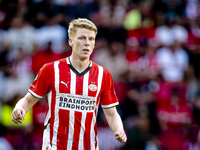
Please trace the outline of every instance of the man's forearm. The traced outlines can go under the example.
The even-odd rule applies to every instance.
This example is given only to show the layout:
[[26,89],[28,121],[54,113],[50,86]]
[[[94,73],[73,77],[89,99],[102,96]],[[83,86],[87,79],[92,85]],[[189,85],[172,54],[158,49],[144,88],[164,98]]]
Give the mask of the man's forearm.
[[23,98],[19,100],[15,106],[15,108],[13,109],[20,108],[24,109],[26,113],[28,112],[31,107],[30,107],[25,98],[24,96]]
[[104,113],[106,117],[106,119],[108,123],[109,126],[113,132],[116,132],[118,130],[124,130],[123,128],[123,124],[121,119],[116,109],[117,108],[112,108],[108,109],[104,109]]
[[34,97],[29,93],[27,93],[23,98],[18,101],[15,107],[16,108],[20,108],[24,109],[26,113],[30,110],[33,105],[38,101],[38,99]]
[[23,123],[21,122],[23,121],[26,114],[30,109],[39,99],[36,98],[29,93],[27,93],[23,98],[18,101],[11,115],[12,121],[17,124],[19,123]]
[[109,126],[113,132],[115,132],[119,130],[124,130],[123,126],[122,121],[118,113],[117,112],[112,115],[113,116],[108,116],[107,119],[107,123],[108,121]]
[[124,131],[123,124],[121,118],[118,113],[115,107],[107,109],[104,109],[104,113],[106,117],[107,121],[109,125],[109,126],[114,133],[114,135],[116,139],[117,140],[122,143],[125,143],[127,139],[126,135]]

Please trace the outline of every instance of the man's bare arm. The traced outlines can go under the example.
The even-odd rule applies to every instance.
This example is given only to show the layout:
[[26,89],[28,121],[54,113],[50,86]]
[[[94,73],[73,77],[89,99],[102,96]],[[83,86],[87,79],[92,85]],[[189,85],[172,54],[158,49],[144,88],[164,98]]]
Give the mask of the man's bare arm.
[[103,110],[106,118],[109,125],[109,126],[114,133],[116,140],[117,140],[122,143],[125,143],[127,139],[126,134],[125,134],[122,121],[116,109],[116,107],[111,107],[113,108],[103,109]]
[[23,123],[22,122],[24,119],[25,115],[31,108],[39,99],[35,97],[29,93],[27,93],[23,98],[18,101],[12,113],[11,118],[12,116],[12,121],[17,124],[19,123]]

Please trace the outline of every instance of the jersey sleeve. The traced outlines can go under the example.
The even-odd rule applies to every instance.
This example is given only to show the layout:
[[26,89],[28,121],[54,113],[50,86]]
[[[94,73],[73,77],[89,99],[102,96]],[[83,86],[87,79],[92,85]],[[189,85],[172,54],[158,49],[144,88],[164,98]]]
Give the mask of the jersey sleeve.
[[48,92],[50,88],[50,82],[49,78],[50,74],[49,67],[48,69],[47,65],[44,65],[40,70],[35,79],[32,83],[29,89],[29,93],[31,93],[34,97],[39,98],[39,99],[44,97]]
[[117,97],[114,90],[114,86],[113,79],[110,72],[108,70],[104,68],[103,80],[103,84],[104,88],[102,93],[101,96],[100,105],[101,103],[102,108],[110,108],[115,106],[119,104]]

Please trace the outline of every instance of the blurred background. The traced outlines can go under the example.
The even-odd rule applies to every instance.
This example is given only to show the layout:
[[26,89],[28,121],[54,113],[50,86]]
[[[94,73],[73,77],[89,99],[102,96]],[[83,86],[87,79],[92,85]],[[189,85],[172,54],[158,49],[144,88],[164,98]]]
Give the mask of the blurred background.
[[94,22],[98,28],[98,32],[94,51],[91,57],[92,60],[105,67],[111,72],[114,80],[115,90],[119,100],[118,111],[124,123],[124,127],[128,137],[128,141],[124,144],[121,144],[114,139],[113,133],[108,127],[101,109],[99,109],[99,113],[97,118],[98,124],[99,144],[100,150],[200,150],[200,133],[199,129],[200,121],[200,14],[200,0],[0,0],[0,150],[40,150],[42,143],[42,136],[44,127],[43,123],[46,112],[46,98],[41,99],[27,114],[24,123],[16,126],[11,120],[11,114],[15,104],[21,98],[27,93],[28,89],[42,65],[71,55],[71,49],[68,44],[68,35],[67,30],[69,22],[73,19],[79,17],[87,18]]

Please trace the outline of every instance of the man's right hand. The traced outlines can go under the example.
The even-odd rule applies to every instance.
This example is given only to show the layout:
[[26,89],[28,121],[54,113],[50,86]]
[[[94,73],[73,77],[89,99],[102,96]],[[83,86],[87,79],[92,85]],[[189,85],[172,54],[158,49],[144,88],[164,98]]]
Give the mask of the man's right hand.
[[12,121],[17,124],[19,123],[23,123],[22,122],[24,119],[26,113],[24,109],[22,108],[15,108],[12,113],[11,118],[12,116]]

